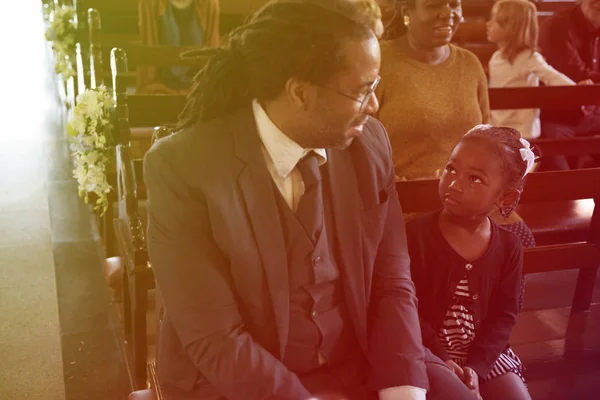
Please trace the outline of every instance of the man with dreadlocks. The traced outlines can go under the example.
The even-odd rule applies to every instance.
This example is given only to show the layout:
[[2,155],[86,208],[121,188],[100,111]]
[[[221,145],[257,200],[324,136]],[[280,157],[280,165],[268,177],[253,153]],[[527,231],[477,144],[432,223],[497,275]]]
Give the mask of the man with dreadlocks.
[[157,142],[145,157],[145,178],[148,191],[148,251],[166,308],[160,336],[158,373],[166,399],[307,399],[313,396],[341,399],[426,399],[461,399],[472,398],[470,392],[441,361],[429,363],[421,341],[414,285],[411,280],[403,218],[397,196],[389,142],[382,124],[367,115],[377,111],[378,103],[374,91],[379,79],[380,55],[370,8],[350,0],[273,0],[249,18],[245,25],[233,31],[220,47],[196,54],[200,58],[208,56],[183,111],[178,132]]

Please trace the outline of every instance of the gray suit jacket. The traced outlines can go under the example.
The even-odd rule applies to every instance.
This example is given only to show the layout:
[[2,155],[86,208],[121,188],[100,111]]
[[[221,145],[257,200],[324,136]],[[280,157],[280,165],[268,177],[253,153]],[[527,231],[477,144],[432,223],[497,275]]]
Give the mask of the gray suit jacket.
[[[164,386],[195,394],[192,398],[265,399],[304,399],[310,396],[298,378],[281,363],[288,335],[289,319],[289,291],[287,261],[282,230],[275,201],[275,189],[263,157],[252,111],[249,106],[230,118],[196,125],[158,141],[146,155],[144,167],[149,200],[148,243],[151,262],[166,305],[166,311],[159,346],[159,378]],[[321,169],[331,193],[336,241],[334,250],[340,267],[345,301],[362,350],[369,361],[369,385],[374,390],[401,385],[428,386],[419,326],[414,285],[411,280],[403,217],[396,193],[390,145],[384,127],[373,118],[365,124],[364,133],[346,150],[328,149],[328,162]]]

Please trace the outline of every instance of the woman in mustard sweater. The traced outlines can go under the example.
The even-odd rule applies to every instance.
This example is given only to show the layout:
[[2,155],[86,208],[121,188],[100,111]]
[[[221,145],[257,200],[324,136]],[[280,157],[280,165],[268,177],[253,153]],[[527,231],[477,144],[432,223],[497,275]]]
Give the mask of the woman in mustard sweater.
[[376,93],[380,103],[378,116],[388,132],[391,142],[396,173],[399,179],[414,179],[438,177],[454,145],[466,131],[478,124],[487,123],[490,115],[486,76],[479,60],[473,53],[449,43],[463,17],[459,0],[403,0],[395,2],[396,15],[386,28],[385,40],[381,44],[381,82]]

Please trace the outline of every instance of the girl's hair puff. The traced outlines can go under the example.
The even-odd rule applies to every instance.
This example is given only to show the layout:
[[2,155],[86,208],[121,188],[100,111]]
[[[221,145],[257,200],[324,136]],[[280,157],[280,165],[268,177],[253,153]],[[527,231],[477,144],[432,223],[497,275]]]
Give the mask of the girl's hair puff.
[[527,170],[527,162],[521,157],[521,150],[524,146],[521,140],[521,135],[516,129],[505,127],[499,127],[488,125],[477,125],[466,133],[460,141],[481,141],[487,143],[494,151],[499,158],[501,162],[504,173],[504,185],[506,189],[515,189],[519,191],[523,191],[524,180]]
[[539,31],[536,6],[530,1],[526,0],[498,0],[494,5],[492,9],[492,14],[500,26],[501,26],[508,32],[508,46],[503,50],[502,55],[512,63],[517,55],[524,50],[536,51],[538,46],[538,37]]

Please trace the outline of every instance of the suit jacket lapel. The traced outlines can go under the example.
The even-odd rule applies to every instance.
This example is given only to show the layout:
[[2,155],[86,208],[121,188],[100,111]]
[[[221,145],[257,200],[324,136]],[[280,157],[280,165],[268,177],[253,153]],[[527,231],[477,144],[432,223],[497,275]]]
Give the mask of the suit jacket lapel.
[[252,226],[257,244],[263,263],[268,283],[268,287],[273,305],[280,347],[280,356],[282,358],[287,341],[289,326],[289,291],[288,268],[286,251],[282,229],[277,207],[272,179],[266,166],[252,110],[249,106],[231,119],[235,150],[237,157],[245,164],[238,178],[238,183],[245,201],[248,217]]
[[331,149],[327,151],[328,157],[326,172],[323,178],[329,191],[331,201],[334,224],[335,240],[335,252],[341,273],[344,295],[350,317],[354,324],[358,339],[364,351],[367,352],[367,325],[364,270],[362,259],[362,227],[361,218],[362,204],[354,166],[351,155],[351,149],[341,150]]

